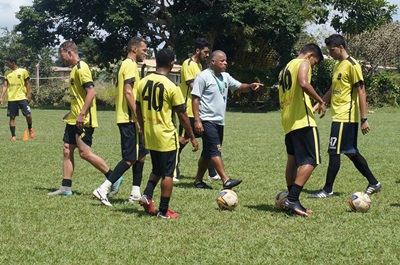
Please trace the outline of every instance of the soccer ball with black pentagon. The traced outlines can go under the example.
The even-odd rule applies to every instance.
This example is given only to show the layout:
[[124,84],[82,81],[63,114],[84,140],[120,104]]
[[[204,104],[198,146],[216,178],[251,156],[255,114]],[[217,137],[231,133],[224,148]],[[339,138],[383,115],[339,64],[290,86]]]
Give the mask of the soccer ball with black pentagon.
[[282,206],[283,201],[288,195],[289,194],[288,190],[285,190],[280,192],[276,195],[275,200],[275,206],[278,208],[282,210],[284,210],[283,205]]
[[352,211],[359,212],[367,212],[369,209],[371,205],[371,200],[368,194],[366,194],[363,192],[356,192],[352,194],[349,200],[349,205]]
[[238,204],[238,197],[236,193],[232,190],[228,189],[226,189],[219,192],[216,199],[218,207],[222,210],[229,210],[231,211],[235,209]]

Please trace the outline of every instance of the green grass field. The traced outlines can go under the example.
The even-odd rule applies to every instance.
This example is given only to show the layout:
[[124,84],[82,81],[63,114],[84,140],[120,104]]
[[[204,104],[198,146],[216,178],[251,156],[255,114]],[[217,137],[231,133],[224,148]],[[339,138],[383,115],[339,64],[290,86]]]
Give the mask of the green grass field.
[[[336,197],[319,200],[308,199],[307,194],[323,187],[328,159],[327,150],[330,121],[329,116],[317,121],[319,126],[323,157],[322,164],[314,171],[301,196],[302,204],[315,212],[308,218],[288,216],[274,207],[274,196],[285,188],[284,173],[286,156],[279,112],[259,113],[227,112],[223,150],[223,157],[228,176],[235,178],[243,178],[243,183],[235,189],[239,197],[240,204],[234,212],[218,211],[215,198],[221,186],[220,182],[210,183],[216,190],[201,190],[192,188],[199,153],[194,153],[188,148],[183,151],[181,170],[184,178],[175,185],[170,207],[182,214],[177,220],[164,220],[147,215],[139,205],[126,202],[131,188],[131,171],[126,172],[121,192],[110,199],[114,207],[105,207],[91,196],[92,191],[104,181],[103,175],[77,156],[72,197],[48,197],[47,193],[54,190],[60,186],[62,175],[62,137],[64,125],[61,119],[67,110],[49,110],[33,109],[33,117],[36,137],[26,142],[21,141],[26,124],[22,116],[17,118],[17,142],[11,142],[5,108],[0,108],[0,174],[1,184],[0,207],[0,264],[400,264],[400,184],[399,167],[400,147],[398,137],[400,109],[377,109],[367,117],[373,130],[366,136],[359,135],[359,148],[369,163],[372,170],[383,185],[383,191],[372,196],[372,208],[365,214],[350,212],[347,201],[354,191],[364,191],[367,183],[346,157],[342,157],[342,165],[334,189]],[[119,135],[113,111],[99,111],[100,127],[96,130],[93,148],[113,168],[120,159]],[[149,157],[145,166],[142,192],[147,181],[151,163]],[[158,186],[155,192],[156,207],[158,206],[160,190]]]

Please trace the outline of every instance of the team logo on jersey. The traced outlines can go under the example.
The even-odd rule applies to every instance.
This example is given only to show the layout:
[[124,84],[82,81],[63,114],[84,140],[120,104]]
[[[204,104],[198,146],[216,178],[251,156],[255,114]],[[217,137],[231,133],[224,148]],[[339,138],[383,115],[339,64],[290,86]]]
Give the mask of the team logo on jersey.
[[219,143],[217,146],[217,149],[220,153],[222,151],[222,147]]
[[70,83],[73,87],[74,83],[74,79],[72,77],[70,80]]
[[342,74],[340,72],[337,77],[337,80],[341,80],[342,76]]
[[21,75],[19,73],[17,77],[18,77],[19,80],[21,77]]

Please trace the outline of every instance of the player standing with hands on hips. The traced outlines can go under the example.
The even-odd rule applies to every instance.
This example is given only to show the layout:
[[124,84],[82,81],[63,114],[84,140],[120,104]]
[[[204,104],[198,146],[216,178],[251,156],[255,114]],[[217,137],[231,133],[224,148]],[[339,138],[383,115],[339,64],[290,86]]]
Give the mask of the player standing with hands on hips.
[[203,181],[203,177],[208,167],[210,162],[214,165],[216,171],[221,178],[224,189],[230,189],[240,184],[243,180],[239,179],[229,179],[225,171],[221,155],[221,151],[225,121],[226,105],[227,103],[228,89],[235,90],[246,93],[252,91],[256,91],[264,84],[258,83],[252,83],[250,84],[242,83],[234,79],[230,74],[226,72],[227,66],[227,56],[222,50],[217,50],[212,53],[210,60],[210,68],[202,71],[195,79],[192,92],[192,104],[195,124],[194,125],[196,133],[202,135],[203,147],[202,153],[198,161],[198,168],[195,181],[194,186]]
[[282,205],[284,208],[292,210],[295,214],[307,217],[312,211],[307,209],[301,205],[299,198],[300,193],[314,170],[321,160],[320,153],[319,135],[313,112],[312,105],[310,97],[320,103],[319,108],[322,117],[325,115],[326,109],[322,98],[319,96],[310,83],[311,79],[312,69],[318,63],[323,60],[323,56],[320,47],[315,44],[307,44],[301,48],[300,53],[296,59],[291,60],[279,74],[279,99],[281,111],[281,120],[285,135],[285,142],[287,154],[287,159],[285,176],[289,194],[283,201]]
[[333,185],[337,174],[340,168],[340,154],[344,154],[350,159],[361,174],[367,179],[369,183],[365,191],[368,195],[379,192],[382,186],[374,176],[370,169],[366,160],[360,153],[357,147],[357,141],[359,122],[361,125],[361,130],[364,135],[368,133],[370,129],[366,115],[366,92],[365,85],[360,64],[354,58],[350,57],[346,49],[346,43],[344,37],[338,34],[334,34],[325,39],[325,43],[329,50],[329,55],[337,61],[334,67],[331,87],[323,97],[325,103],[330,101],[331,105],[332,120],[329,147],[329,164],[326,177],[326,183],[322,190],[308,196],[311,198],[324,198],[333,196]]

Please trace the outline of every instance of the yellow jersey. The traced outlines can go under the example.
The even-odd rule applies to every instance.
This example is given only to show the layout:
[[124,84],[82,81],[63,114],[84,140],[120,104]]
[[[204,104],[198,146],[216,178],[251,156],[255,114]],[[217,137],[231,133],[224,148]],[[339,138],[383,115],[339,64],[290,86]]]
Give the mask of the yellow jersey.
[[133,60],[127,57],[122,63],[118,72],[118,80],[117,84],[118,94],[116,101],[116,117],[117,123],[121,123],[136,122],[135,118],[133,116],[132,110],[130,109],[124,93],[124,88],[125,84],[132,84],[132,92],[135,97],[137,89],[140,79],[139,72],[137,67],[137,63]]
[[[95,89],[94,84],[92,78],[91,72],[88,65],[84,61],[79,61],[78,64],[73,67],[70,73],[69,87],[71,106],[71,110],[68,116],[64,121],[68,124],[72,125],[76,125],[76,120],[84,104],[86,96],[86,89]],[[96,99],[94,98],[85,116],[84,127],[98,127],[96,101]]]
[[190,58],[183,62],[180,72],[181,78],[180,88],[184,98],[185,98],[186,108],[186,110],[188,117],[194,117],[192,108],[192,104],[191,91],[190,84],[194,82],[195,77],[202,71],[202,67],[201,63],[197,63],[195,62]]
[[338,122],[358,122],[360,119],[359,107],[358,86],[364,85],[364,81],[360,64],[352,57],[348,57],[347,59],[336,63],[334,67],[332,80],[331,93],[331,106],[332,120]]
[[179,142],[177,129],[173,121],[173,107],[179,106],[185,103],[181,90],[169,79],[165,75],[154,73],[147,76],[140,81],[136,97],[136,100],[140,103],[144,124],[144,135],[145,145],[146,149],[164,152],[176,150],[179,148]]
[[[307,59],[292,59],[279,74],[279,98],[281,113],[281,121],[285,134],[298,129],[306,127],[317,127],[312,109],[312,106],[310,98],[302,89],[298,82],[298,72],[300,65]],[[308,81],[311,82],[311,65],[308,74]]]
[[29,74],[27,70],[22,68],[18,68],[14,70],[10,69],[5,72],[4,77],[7,82],[7,91],[8,101],[17,101],[27,99],[27,89],[25,83],[26,81],[30,79]]

